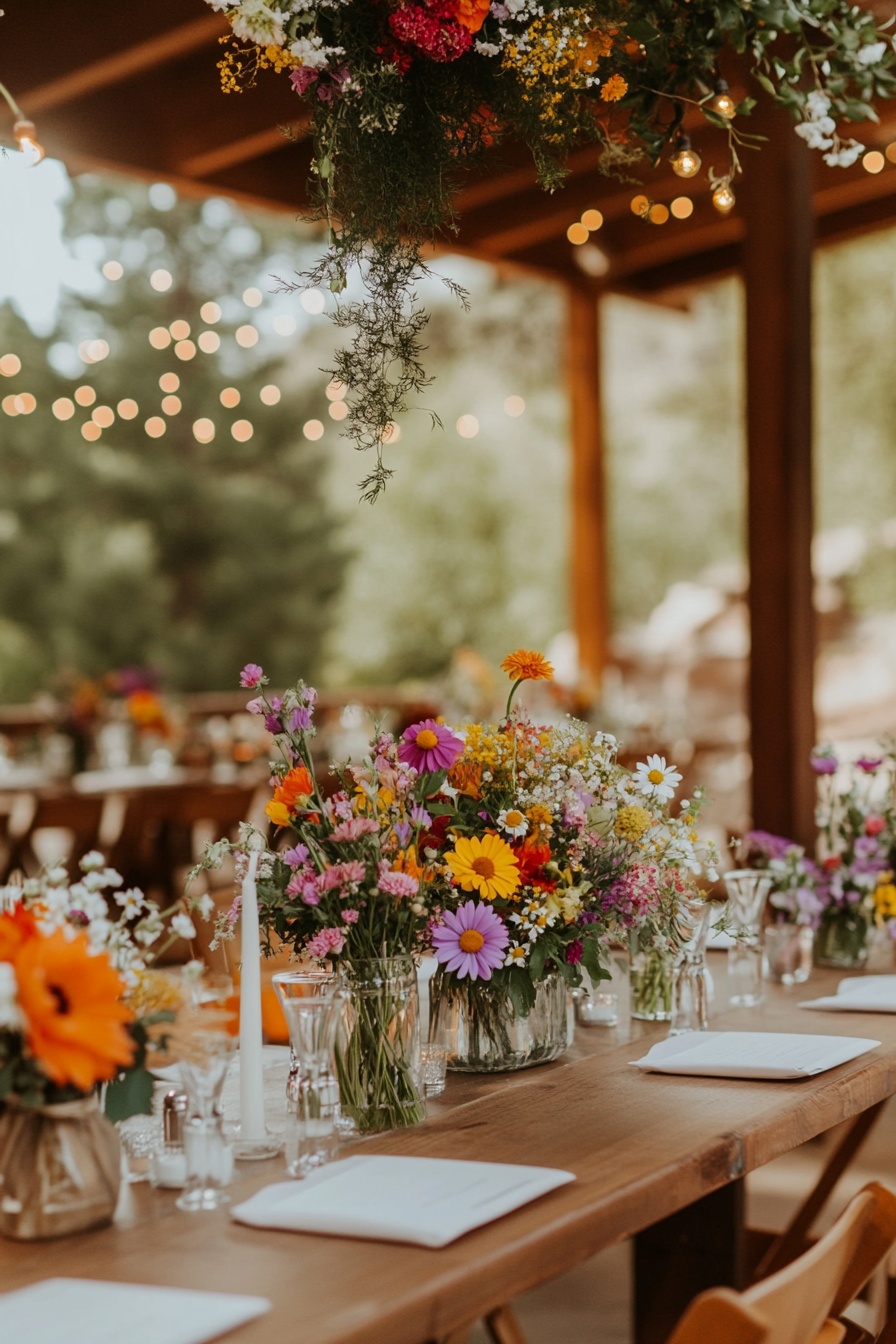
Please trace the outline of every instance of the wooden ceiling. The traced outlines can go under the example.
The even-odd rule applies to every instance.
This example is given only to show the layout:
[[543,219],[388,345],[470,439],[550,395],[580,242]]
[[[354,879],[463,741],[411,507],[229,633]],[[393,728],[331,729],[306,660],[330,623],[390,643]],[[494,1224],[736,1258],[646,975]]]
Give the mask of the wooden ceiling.
[[[293,213],[302,211],[311,152],[300,104],[283,77],[268,75],[252,91],[226,96],[220,92],[216,67],[218,38],[228,31],[225,19],[200,0],[158,0],[138,4],[112,0],[41,0],[39,34],[35,29],[34,0],[8,0],[0,24],[0,75],[36,126],[49,155],[64,160],[73,172],[98,167],[173,181],[185,192],[226,194],[248,203]],[[550,196],[539,189],[522,145],[507,145],[459,192],[460,234],[451,249],[581,283],[602,267],[604,285],[652,295],[737,266],[744,224],[737,208],[725,218],[712,208],[706,176],[684,183],[666,165],[645,174],[643,188],[608,179],[597,168],[598,149],[588,146],[573,156],[566,188]],[[830,169],[814,154],[816,231],[819,242],[830,242],[896,222],[896,162],[871,175],[860,163],[850,169]],[[687,194],[695,201],[691,218],[653,224],[631,213],[631,200],[640,190],[662,204]],[[861,127],[857,135],[871,148],[883,150],[896,139],[896,104],[881,110],[881,125]],[[605,223],[584,249],[568,242],[566,229],[589,207],[600,209]],[[706,166],[722,162],[723,146],[717,133],[703,125],[691,137]],[[0,120],[0,137],[12,129]]]

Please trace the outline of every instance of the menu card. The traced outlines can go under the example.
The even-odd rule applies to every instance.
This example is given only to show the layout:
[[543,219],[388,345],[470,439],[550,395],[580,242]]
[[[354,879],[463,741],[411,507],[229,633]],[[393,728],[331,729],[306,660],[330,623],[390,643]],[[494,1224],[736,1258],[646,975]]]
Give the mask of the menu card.
[[846,978],[840,981],[836,994],[800,1003],[800,1008],[834,1011],[846,1011],[896,1013],[896,975],[868,975]]
[[442,1247],[475,1228],[488,1223],[575,1179],[574,1174],[557,1169],[454,1160],[370,1155],[344,1159],[317,1170],[300,1182],[291,1181],[266,1187],[230,1212],[235,1219],[253,1226],[419,1244],[428,1247]]
[[632,1063],[639,1069],[663,1073],[765,1080],[795,1080],[818,1074],[850,1060],[878,1046],[880,1041],[850,1037],[768,1032],[733,1032],[694,1032],[666,1039],[653,1046],[646,1056]]
[[75,1279],[57,1278],[40,1281],[18,1290],[0,1294],[0,1339],[6,1344],[93,1344],[162,1344],[204,1344],[269,1311],[272,1304],[265,1298],[133,1284]]

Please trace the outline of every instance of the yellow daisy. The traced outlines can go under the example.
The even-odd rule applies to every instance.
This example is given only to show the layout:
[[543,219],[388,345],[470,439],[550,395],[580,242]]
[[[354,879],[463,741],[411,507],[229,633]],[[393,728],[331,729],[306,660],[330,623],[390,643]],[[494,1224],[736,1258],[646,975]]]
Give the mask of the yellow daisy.
[[517,860],[509,845],[497,835],[488,834],[483,837],[461,837],[456,840],[454,849],[444,856],[454,877],[464,891],[476,891],[484,898],[490,900],[496,897],[510,897],[520,884],[520,875]]

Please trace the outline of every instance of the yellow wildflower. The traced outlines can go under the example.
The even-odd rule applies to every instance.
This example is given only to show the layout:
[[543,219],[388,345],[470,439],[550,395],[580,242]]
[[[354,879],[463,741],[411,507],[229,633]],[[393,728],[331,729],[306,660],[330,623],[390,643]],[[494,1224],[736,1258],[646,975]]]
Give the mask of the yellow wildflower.
[[623,806],[617,813],[614,829],[617,835],[624,840],[636,844],[650,828],[652,820],[647,810],[637,804]]

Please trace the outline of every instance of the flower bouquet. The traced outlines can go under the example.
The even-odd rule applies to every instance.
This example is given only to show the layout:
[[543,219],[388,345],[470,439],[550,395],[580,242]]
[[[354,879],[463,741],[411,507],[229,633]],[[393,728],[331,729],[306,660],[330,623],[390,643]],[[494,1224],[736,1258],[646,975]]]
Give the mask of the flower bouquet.
[[691,804],[672,820],[665,807],[680,776],[653,756],[633,776],[617,762],[615,739],[570,719],[558,726],[540,727],[510,709],[522,681],[549,679],[553,669],[541,655],[518,649],[501,664],[513,682],[504,719],[495,727],[472,724],[450,750],[455,754],[440,794],[449,800],[418,843],[432,868],[432,943],[440,966],[431,988],[431,1031],[454,1038],[451,1067],[476,1071],[505,1070],[556,1057],[566,1046],[566,990],[581,985],[583,968],[594,982],[608,975],[602,964],[606,938],[645,937],[651,946],[673,925],[677,903],[701,868]]
[[[145,1063],[152,1028],[174,1017],[150,985],[147,951],[163,934],[164,915],[137,890],[111,892],[122,880],[96,852],[82,859],[80,880],[70,885],[65,869],[57,866],[26,882],[0,889],[0,1187],[0,1231],[24,1239],[58,1235],[111,1220],[119,1185],[118,1137],[108,1121],[151,1109],[152,1080]],[[105,1119],[99,1108],[99,1087],[105,1091]]]

